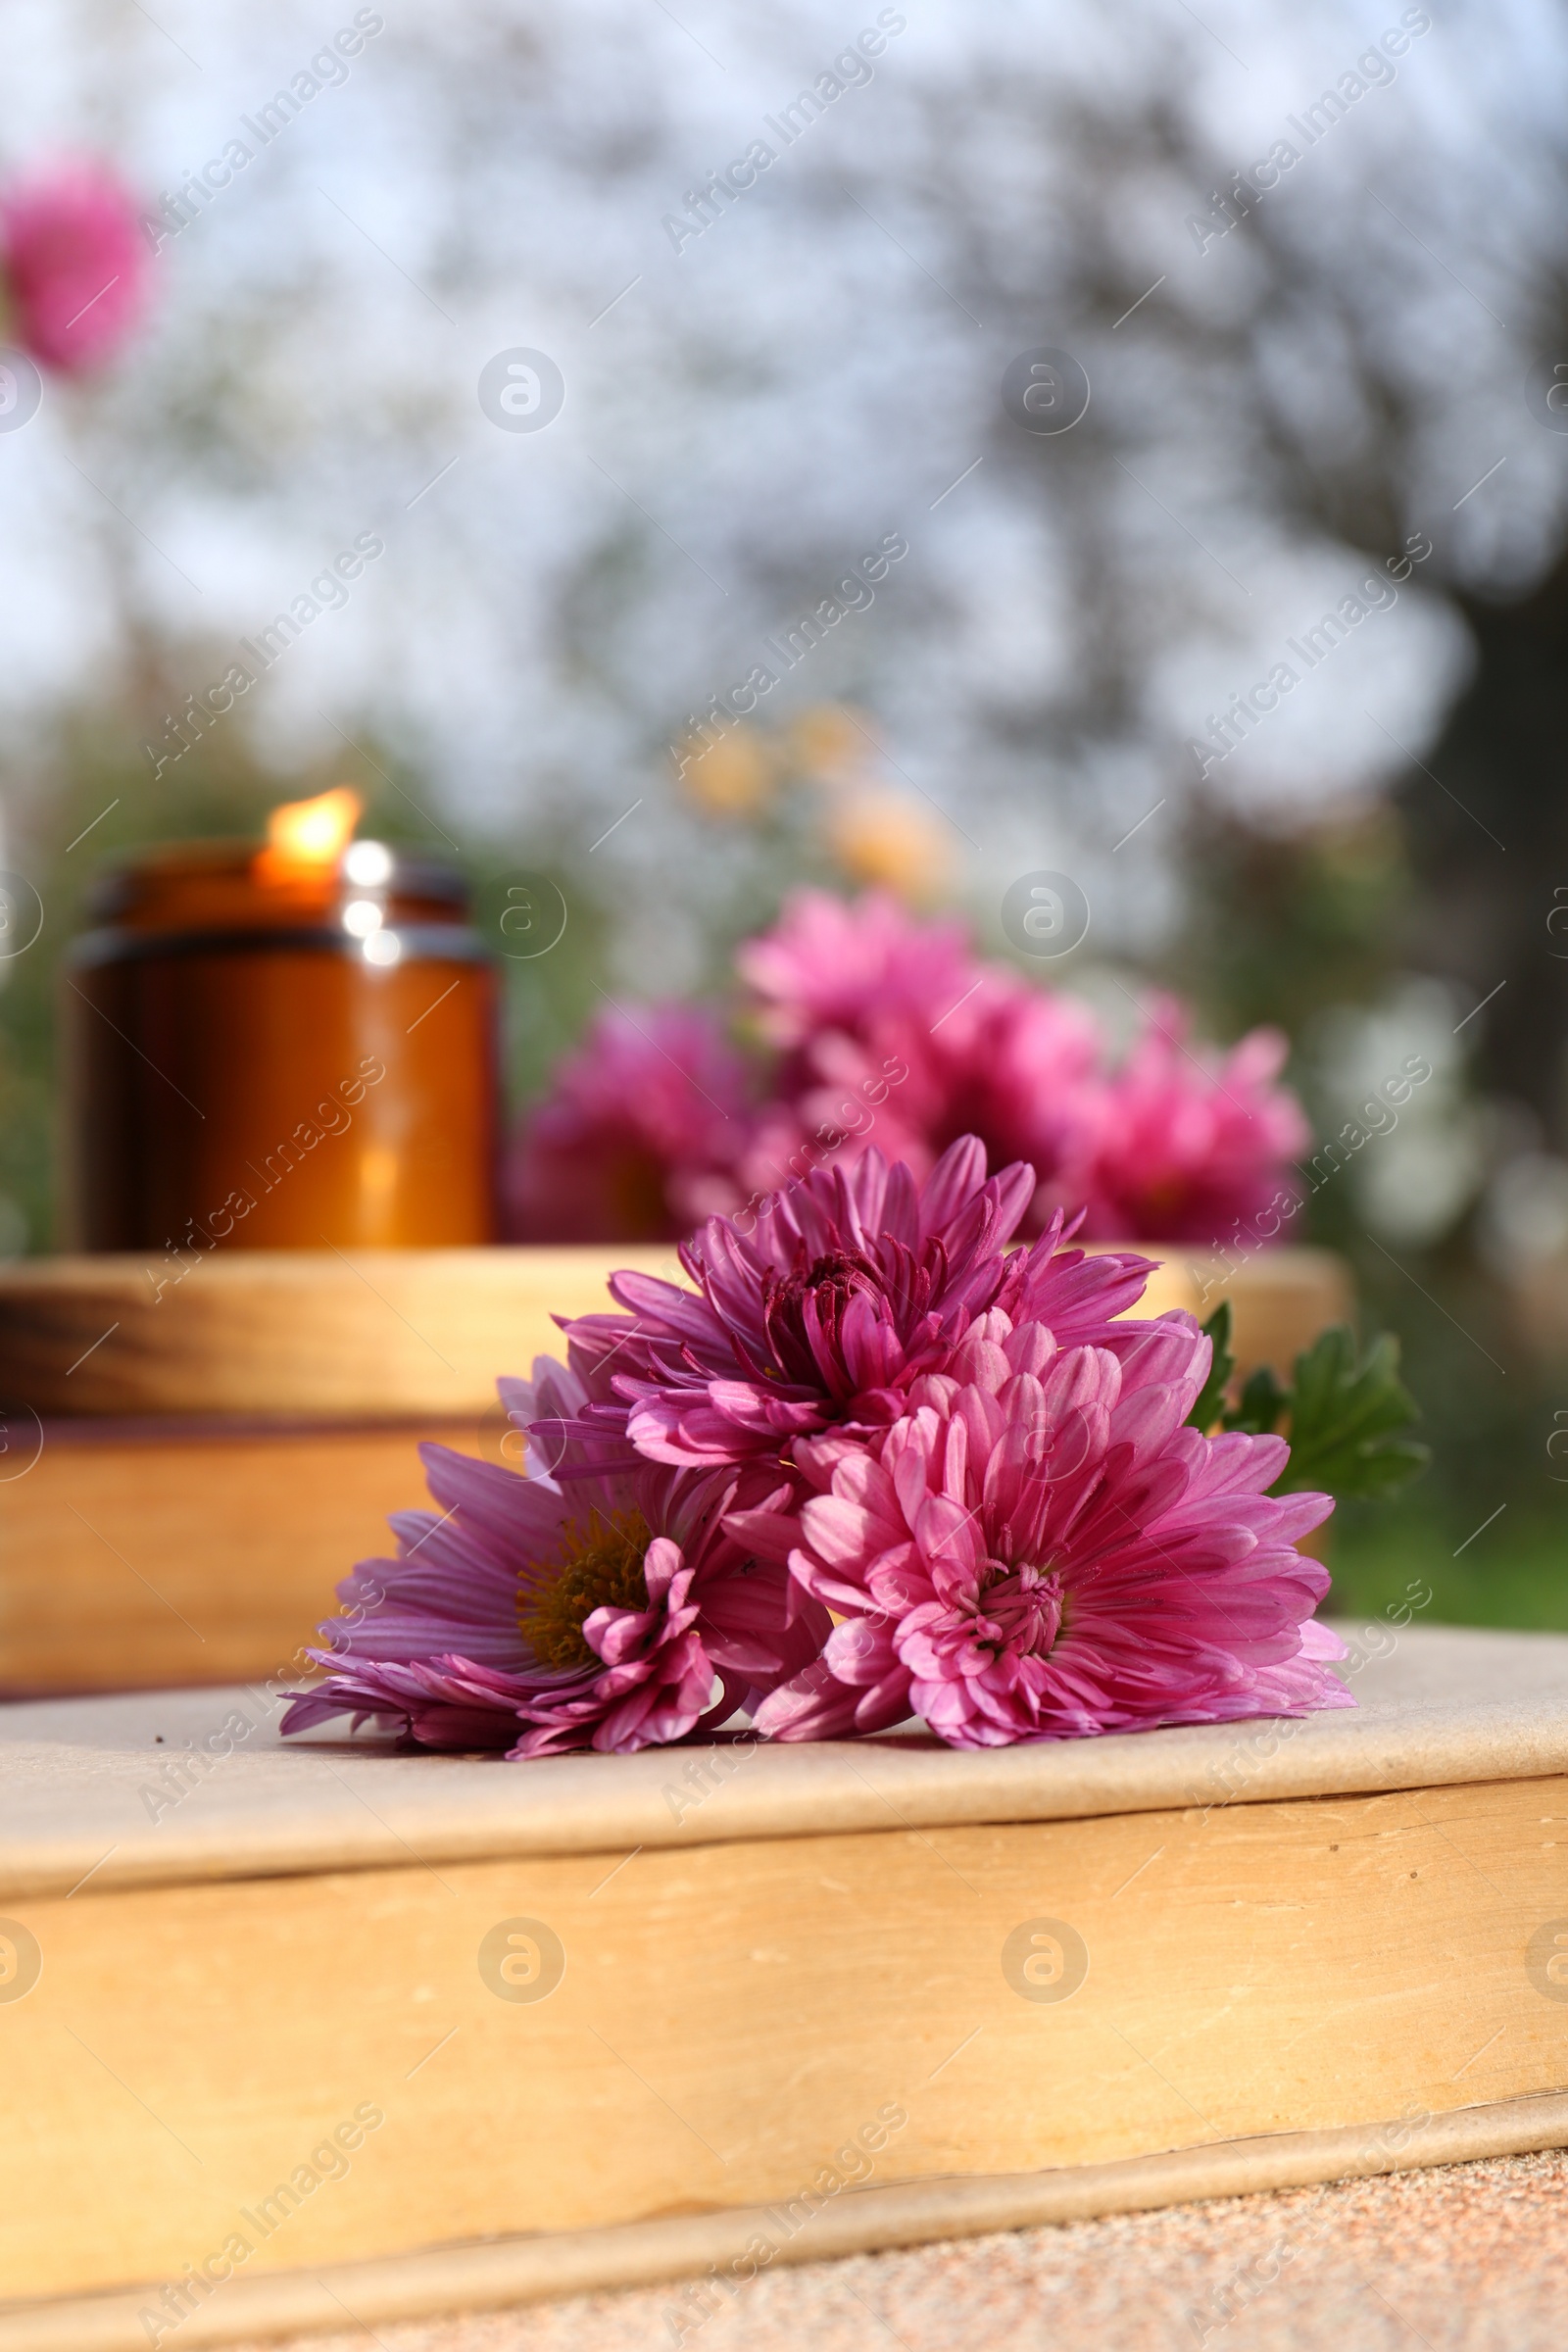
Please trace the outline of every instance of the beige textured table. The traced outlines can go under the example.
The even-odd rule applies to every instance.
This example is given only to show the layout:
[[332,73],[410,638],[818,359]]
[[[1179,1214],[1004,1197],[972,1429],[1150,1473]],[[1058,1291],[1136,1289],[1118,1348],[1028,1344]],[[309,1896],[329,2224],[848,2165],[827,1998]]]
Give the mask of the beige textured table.
[[[1208,2203],[819,2264],[760,2278],[735,2304],[682,2339],[710,2352],[1559,2352],[1568,2334],[1568,2156],[1555,2152]],[[668,2352],[675,2293],[663,2287],[423,2322],[380,2324],[372,2340],[395,2352]],[[343,2334],[294,2339],[274,2352],[357,2352],[372,2337],[346,2320]]]

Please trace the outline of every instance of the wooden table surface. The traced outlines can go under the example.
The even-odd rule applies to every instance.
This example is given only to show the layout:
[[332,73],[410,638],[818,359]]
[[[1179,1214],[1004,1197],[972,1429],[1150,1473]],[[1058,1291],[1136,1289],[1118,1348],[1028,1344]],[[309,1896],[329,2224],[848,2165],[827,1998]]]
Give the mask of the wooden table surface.
[[[763,2275],[681,2341],[704,2352],[1557,2352],[1568,2340],[1568,2153],[1490,2161],[823,2263]],[[391,2352],[670,2352],[677,2285],[476,2315],[366,2328],[292,2340],[283,2352],[360,2352],[372,2340]]]

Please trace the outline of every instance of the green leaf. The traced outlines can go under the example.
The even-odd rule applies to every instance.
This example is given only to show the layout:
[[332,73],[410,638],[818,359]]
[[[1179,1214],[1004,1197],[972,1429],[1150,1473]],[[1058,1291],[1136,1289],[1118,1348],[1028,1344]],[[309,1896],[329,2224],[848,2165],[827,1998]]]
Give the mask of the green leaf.
[[1264,1365],[1254,1370],[1245,1384],[1238,1406],[1227,1411],[1224,1416],[1224,1428],[1256,1435],[1274,1433],[1291,1404],[1290,1393],[1281,1387],[1271,1367]]
[[1291,1459],[1271,1493],[1322,1490],[1340,1498],[1389,1495],[1417,1474],[1431,1458],[1429,1448],[1405,1435],[1418,1417],[1417,1407],[1398,1378],[1398,1342],[1390,1334],[1374,1340],[1358,1362],[1354,1333],[1344,1325],[1329,1329],[1296,1361],[1294,1390],[1289,1397]]
[[1188,1417],[1188,1424],[1207,1435],[1221,1417],[1225,1401],[1225,1395],[1235,1369],[1235,1359],[1230,1348],[1232,1314],[1230,1300],[1224,1299],[1200,1328],[1212,1343],[1211,1366],[1206,1380]]

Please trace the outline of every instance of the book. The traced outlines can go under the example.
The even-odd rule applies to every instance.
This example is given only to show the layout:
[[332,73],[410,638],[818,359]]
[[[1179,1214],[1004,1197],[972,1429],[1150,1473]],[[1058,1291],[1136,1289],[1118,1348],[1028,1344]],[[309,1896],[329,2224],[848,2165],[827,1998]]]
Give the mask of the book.
[[[13,1260],[0,1269],[0,1400],[23,1416],[220,1415],[316,1421],[474,1416],[493,1404],[497,1372],[524,1372],[535,1353],[562,1351],[557,1319],[604,1309],[608,1276],[621,1266],[682,1285],[687,1280],[672,1244],[340,1251],[174,1250],[159,1254],[64,1254]],[[1138,1316],[1179,1308],[1207,1312],[1222,1296],[1234,1301],[1238,1362],[1244,1373],[1264,1360],[1283,1365],[1323,1327],[1350,1313],[1349,1269],[1331,1251],[1309,1249],[1266,1249],[1237,1262],[1172,1244],[1092,1244],[1090,1250],[1131,1249],[1156,1260]]]
[[[119,1254],[22,1259],[0,1270],[0,1695],[211,1683],[270,1675],[311,1640],[354,1562],[386,1548],[385,1517],[426,1499],[416,1445],[425,1437],[521,1468],[521,1448],[495,1396],[496,1372],[525,1373],[535,1354],[563,1352],[555,1317],[606,1306],[605,1280],[617,1264],[681,1282],[674,1250],[627,1247],[374,1251],[199,1251],[195,1247],[151,1258]],[[1235,1301],[1240,1365],[1289,1359],[1348,1307],[1348,1272],[1332,1252],[1276,1249],[1231,1269],[1182,1254],[1156,1270],[1139,1313],[1202,1305],[1206,1286]]]
[[357,1560],[387,1549],[389,1513],[428,1502],[417,1444],[426,1439],[501,1460],[500,1407],[462,1419],[343,1425],[211,1419],[42,1420],[32,1438],[37,1455],[24,1474],[0,1483],[0,1696],[223,1683],[305,1666],[303,1649],[335,1607],[334,1589]]
[[[194,1240],[181,1251],[25,1258],[0,1271],[0,1695],[222,1683],[304,1667],[303,1649],[335,1607],[335,1587],[359,1559],[387,1548],[386,1517],[427,1499],[416,1446],[425,1438],[521,1467],[521,1448],[495,1396],[494,1372],[560,1344],[552,1314],[603,1306],[609,1253],[589,1249],[205,1252]],[[629,1251],[641,1270],[679,1276],[671,1250]]]
[[664,2278],[672,2341],[684,2344],[768,2266],[851,2250],[1568,2142],[1568,1639],[1428,1627],[1419,1595],[1349,1638],[1356,1711],[956,1753],[912,1729],[862,1742],[770,1747],[745,1736],[618,1757],[586,1754],[525,1763],[412,1752],[369,1733],[281,1741],[275,1685],[22,1703],[0,1712],[0,2036],[11,2129],[0,2139],[0,2352],[208,2344]]

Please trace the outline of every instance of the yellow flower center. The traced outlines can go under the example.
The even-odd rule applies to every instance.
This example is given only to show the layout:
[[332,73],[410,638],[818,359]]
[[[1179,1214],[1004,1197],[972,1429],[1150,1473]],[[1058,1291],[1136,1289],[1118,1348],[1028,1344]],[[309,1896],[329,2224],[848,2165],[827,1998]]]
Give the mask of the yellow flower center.
[[581,1632],[585,1619],[603,1605],[644,1612],[650,1604],[643,1563],[652,1534],[640,1512],[632,1511],[605,1517],[593,1509],[586,1525],[571,1520],[563,1529],[563,1559],[518,1592],[517,1619],[524,1640],[539,1664],[558,1671],[584,1669],[600,1663]]

